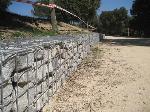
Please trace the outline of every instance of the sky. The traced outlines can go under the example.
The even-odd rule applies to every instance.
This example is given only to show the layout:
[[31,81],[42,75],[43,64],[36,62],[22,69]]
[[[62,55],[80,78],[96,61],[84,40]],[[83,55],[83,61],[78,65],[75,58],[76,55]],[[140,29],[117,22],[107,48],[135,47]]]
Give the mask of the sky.
[[130,10],[132,6],[133,0],[101,0],[101,7],[97,10],[99,11],[97,11],[99,15],[102,11],[110,11],[117,8],[124,7],[128,10],[129,15],[130,14]]
[[[101,6],[97,11],[98,15],[99,14],[103,11],[110,11],[116,8],[124,7],[128,10],[130,11],[130,8],[131,10],[133,0],[102,0],[101,2]],[[31,12],[32,9],[33,11],[33,9],[32,5],[24,4],[22,3],[12,2],[12,6],[11,4],[8,9],[10,12],[16,13],[22,15],[29,16],[33,16]],[[31,0],[34,1],[36,0]],[[129,13],[130,15],[130,12]]]
[[8,8],[9,11],[15,13],[26,16],[33,16],[31,12],[32,9],[33,11],[33,9],[32,5],[27,4],[18,2],[12,2],[12,3]]

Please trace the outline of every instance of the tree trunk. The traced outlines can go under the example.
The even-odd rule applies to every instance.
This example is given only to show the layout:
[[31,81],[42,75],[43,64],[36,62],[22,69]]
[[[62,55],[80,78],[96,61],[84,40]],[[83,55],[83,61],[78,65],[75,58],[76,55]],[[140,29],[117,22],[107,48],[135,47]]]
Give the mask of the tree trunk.
[[[54,32],[58,32],[57,23],[56,17],[55,8],[53,8],[51,12],[51,19],[52,29]],[[54,3],[55,2],[50,0],[50,3]]]

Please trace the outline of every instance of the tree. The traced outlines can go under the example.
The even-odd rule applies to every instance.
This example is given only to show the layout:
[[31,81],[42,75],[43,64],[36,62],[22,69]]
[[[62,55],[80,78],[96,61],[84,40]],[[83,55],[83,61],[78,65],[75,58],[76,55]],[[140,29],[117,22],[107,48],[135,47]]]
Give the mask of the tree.
[[150,0],[134,0],[133,3],[131,11],[131,14],[133,17],[132,21],[130,23],[131,28],[132,28],[140,34],[144,34],[146,36],[150,36],[150,29],[149,31],[150,27]]
[[[34,7],[34,15],[40,17],[45,18],[49,18],[50,16],[51,9],[47,7],[36,6],[32,6]],[[48,5],[52,0],[37,0],[37,2],[43,3]]]
[[119,8],[121,9],[116,9],[112,11],[103,11],[99,18],[99,28],[100,32],[112,35],[125,35],[127,31],[126,31],[128,27],[128,11],[123,7]]
[[[51,18],[51,22],[53,31],[56,32],[57,32],[58,28],[57,30],[57,22],[56,18],[55,9],[54,8],[52,9],[45,7],[38,6],[34,6],[34,13],[35,11],[34,15],[41,17],[47,18]],[[54,3],[54,0],[37,0],[37,2],[40,2],[45,4]]]
[[[57,24],[56,15],[55,8],[54,8],[52,9],[51,10],[51,20],[52,28],[54,32],[58,32]],[[49,0],[51,1],[49,2],[53,4],[55,2],[53,0]]]
[[0,0],[0,25],[4,22],[1,20],[4,20],[9,17],[6,16],[6,10],[10,3],[10,0]]
[[0,11],[5,11],[9,4],[10,4],[10,0],[0,0]]
[[90,22],[88,23],[92,23],[94,18],[95,18],[96,14],[97,7],[98,9],[100,6],[100,1],[102,0],[57,0],[56,3],[60,6],[77,15],[83,19],[84,20]]
[[[93,18],[94,18],[96,14],[96,10],[100,5],[100,0],[55,0],[55,2],[58,6],[62,6],[61,7],[66,9],[71,12],[77,15],[86,21],[89,21],[87,22],[91,23],[93,22]],[[46,17],[49,16],[49,10],[47,8],[37,7],[37,5],[34,9],[35,11],[35,15],[42,17]],[[72,17],[69,15],[65,13],[64,15],[66,15],[65,19],[67,20],[71,19],[75,19],[76,18]],[[42,2],[47,4],[49,3],[48,1],[50,0],[39,0],[39,2],[43,1]],[[62,16],[62,14],[59,14],[59,16]],[[61,13],[63,13],[62,11]]]

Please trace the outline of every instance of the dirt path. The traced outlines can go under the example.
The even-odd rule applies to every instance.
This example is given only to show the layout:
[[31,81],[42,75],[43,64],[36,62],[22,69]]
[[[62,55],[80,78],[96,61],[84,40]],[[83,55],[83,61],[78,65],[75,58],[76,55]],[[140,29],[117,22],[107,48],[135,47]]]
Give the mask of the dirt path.
[[45,108],[44,112],[150,112],[150,40],[141,39],[126,39],[122,38],[120,39],[112,37],[107,37],[107,40],[102,44],[97,45],[93,50],[93,53],[88,57],[74,74],[64,85],[60,90],[54,97],[50,105]]

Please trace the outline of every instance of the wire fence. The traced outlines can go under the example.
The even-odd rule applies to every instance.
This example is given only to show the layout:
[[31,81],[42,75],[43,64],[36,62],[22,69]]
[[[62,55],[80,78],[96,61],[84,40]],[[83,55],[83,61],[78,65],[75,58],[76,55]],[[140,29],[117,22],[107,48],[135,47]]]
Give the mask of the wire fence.
[[[73,36],[62,36],[54,37],[49,37],[42,39],[28,40],[12,42],[11,43],[3,42],[0,43],[0,82],[0,112],[35,112],[40,111],[48,102],[49,104],[50,99],[55,93],[62,85],[66,78],[70,76],[73,71],[76,71],[78,66],[81,62],[87,55],[90,51],[90,47],[98,42],[99,42],[99,35],[96,33],[92,33],[88,34],[84,34]],[[55,40],[51,39],[55,37]]]

